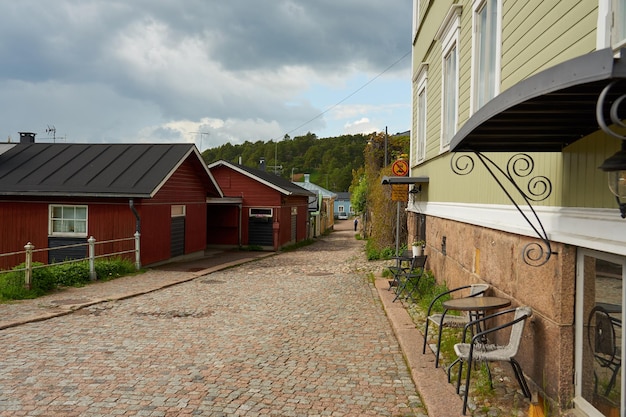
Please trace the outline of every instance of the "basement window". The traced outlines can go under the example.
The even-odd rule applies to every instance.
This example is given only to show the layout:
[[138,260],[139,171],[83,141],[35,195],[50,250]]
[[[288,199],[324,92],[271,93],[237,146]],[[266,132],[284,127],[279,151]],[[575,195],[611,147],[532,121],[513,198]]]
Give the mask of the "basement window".
[[54,236],[83,237],[87,237],[87,215],[88,211],[87,206],[59,205],[49,205],[49,235]]

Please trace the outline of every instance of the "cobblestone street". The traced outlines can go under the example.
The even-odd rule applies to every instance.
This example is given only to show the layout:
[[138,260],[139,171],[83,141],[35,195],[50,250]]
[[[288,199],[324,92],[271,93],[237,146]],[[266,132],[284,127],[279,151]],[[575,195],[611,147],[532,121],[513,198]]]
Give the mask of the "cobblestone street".
[[[66,315],[0,330],[3,354],[0,360],[0,416],[182,416],[186,415],[217,416],[241,415],[250,416],[419,416],[426,415],[391,327],[373,287],[366,277],[368,267],[380,272],[380,263],[364,263],[363,243],[354,239],[352,230],[344,228],[306,248],[261,259],[131,298],[95,304]],[[149,279],[151,272],[131,278],[135,280]]]

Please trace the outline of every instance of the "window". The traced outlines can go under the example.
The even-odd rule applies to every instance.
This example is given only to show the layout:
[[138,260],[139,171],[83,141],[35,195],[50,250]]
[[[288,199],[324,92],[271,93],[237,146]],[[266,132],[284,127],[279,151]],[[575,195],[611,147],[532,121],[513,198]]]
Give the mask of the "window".
[[450,10],[442,25],[437,33],[436,38],[441,41],[442,47],[442,98],[441,121],[441,150],[443,151],[447,149],[452,138],[456,132],[458,117],[458,81],[459,73],[458,64],[459,60],[458,53],[461,7],[455,4]]
[[184,217],[186,214],[186,206],[184,205],[172,205],[171,208],[171,217]]
[[427,99],[427,67],[424,63],[417,80],[416,119],[416,162],[420,162],[424,160],[426,155],[425,148],[426,150]]
[[249,211],[249,216],[252,217],[272,217],[273,215],[273,209],[271,208],[250,208]]
[[613,14],[612,41],[612,45],[613,49],[618,49],[626,45],[626,5],[624,0],[613,0]]
[[417,36],[417,32],[419,28],[420,20],[419,21],[420,15],[420,1],[422,0],[413,0],[413,22],[412,29],[413,27],[412,34],[413,34],[412,41],[415,42]]
[[499,67],[500,63],[500,0],[480,0],[474,2],[474,13],[473,17],[474,35],[473,53],[474,55],[473,84],[473,99],[474,111],[477,110],[499,93],[500,71]]
[[626,258],[619,256],[583,249],[579,249],[577,257],[576,326],[576,406],[588,415],[599,416],[623,415],[626,398],[623,389],[625,377],[620,366],[626,358],[626,341],[623,337],[622,328],[623,311],[626,306],[625,288],[623,284],[626,273]]
[[442,140],[442,148],[449,146],[450,141],[456,132],[457,118],[457,102],[458,60],[457,47],[455,43],[444,57],[443,72],[443,107]]
[[74,236],[87,237],[87,206],[55,205],[50,205],[50,213],[49,234],[59,236]]

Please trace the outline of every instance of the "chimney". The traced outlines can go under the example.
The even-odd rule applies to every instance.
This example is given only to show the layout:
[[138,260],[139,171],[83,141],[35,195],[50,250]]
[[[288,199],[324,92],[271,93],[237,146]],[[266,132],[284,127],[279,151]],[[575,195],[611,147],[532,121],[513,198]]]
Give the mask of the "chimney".
[[310,174],[304,174],[304,181],[305,183],[309,183],[310,181]]
[[36,133],[28,132],[18,132],[20,136],[20,144],[30,144],[35,143],[35,139]]
[[259,163],[259,169],[263,171],[267,170],[266,169],[265,157],[261,157]]

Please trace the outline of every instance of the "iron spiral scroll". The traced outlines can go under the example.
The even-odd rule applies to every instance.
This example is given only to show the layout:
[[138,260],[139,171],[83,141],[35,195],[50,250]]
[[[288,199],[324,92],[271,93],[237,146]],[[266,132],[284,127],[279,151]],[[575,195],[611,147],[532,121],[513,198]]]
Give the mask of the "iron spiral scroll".
[[[531,203],[543,201],[549,197],[552,191],[551,181],[546,177],[541,175],[531,176],[534,169],[534,160],[529,154],[519,153],[510,157],[506,164],[506,169],[501,168],[491,159],[482,153],[476,152],[472,153],[453,153],[450,164],[452,171],[458,175],[469,175],[475,167],[475,157],[483,165],[521,215],[537,235],[542,242],[532,242],[525,245],[522,251],[523,259],[526,264],[537,267],[546,264],[553,253],[549,239],[541,222]],[[513,194],[523,199],[530,209],[530,213],[524,212],[514,198]]]

